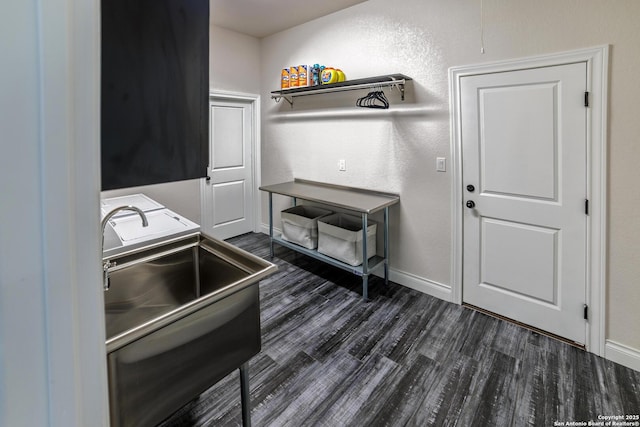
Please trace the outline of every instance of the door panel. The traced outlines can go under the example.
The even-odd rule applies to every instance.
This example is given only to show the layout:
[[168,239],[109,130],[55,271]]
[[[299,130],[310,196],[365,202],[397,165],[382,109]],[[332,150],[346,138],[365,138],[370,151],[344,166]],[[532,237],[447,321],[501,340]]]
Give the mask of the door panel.
[[[549,199],[555,199],[557,186],[557,136],[555,122],[557,108],[556,83],[534,85],[485,88],[480,91],[480,113],[483,126],[480,144],[483,177],[481,183],[485,192]],[[502,117],[501,120],[491,120],[492,117]],[[491,166],[499,163],[501,167],[497,168]]]
[[465,201],[472,200],[476,206],[465,209],[463,220],[463,300],[468,303],[581,343],[585,342],[586,325],[582,313],[586,290],[586,216],[583,209],[586,192],[586,110],[583,103],[586,86],[586,63],[565,65],[462,77],[461,84],[463,186],[474,185],[476,192],[465,191]]
[[211,100],[210,105],[210,140],[209,179],[205,189],[202,227],[205,233],[220,239],[224,239],[252,231],[254,227],[253,220],[254,181],[253,177],[252,152],[252,122],[253,108],[251,102],[220,100]]
[[[481,274],[480,283],[484,286],[510,293],[517,298],[532,298],[552,304],[557,304],[557,273],[558,255],[557,246],[559,230],[542,227],[486,218],[482,222],[481,237],[482,243],[480,267]],[[535,258],[529,258],[526,252],[538,254]],[[527,252],[520,249],[524,247],[528,248]]]
[[244,166],[244,118],[244,108],[234,107],[230,107],[214,106],[216,112],[212,112],[213,121],[216,125],[212,127],[213,139],[218,144],[213,144],[214,151],[212,157],[213,170],[221,170],[226,168],[239,167]]
[[216,222],[215,226],[220,226],[234,222],[241,221],[245,218],[245,196],[246,192],[245,183],[242,179],[241,181],[227,182],[213,185],[214,200],[225,200],[227,203],[214,203],[214,217]]

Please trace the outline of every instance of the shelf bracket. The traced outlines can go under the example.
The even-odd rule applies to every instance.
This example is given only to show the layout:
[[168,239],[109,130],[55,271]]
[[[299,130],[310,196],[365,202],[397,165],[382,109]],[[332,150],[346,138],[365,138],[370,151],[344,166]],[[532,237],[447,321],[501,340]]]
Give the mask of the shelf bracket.
[[290,108],[293,108],[293,97],[289,98],[285,96],[277,95],[279,96],[272,96],[272,99],[274,99],[276,103],[279,103],[282,98],[290,104]]

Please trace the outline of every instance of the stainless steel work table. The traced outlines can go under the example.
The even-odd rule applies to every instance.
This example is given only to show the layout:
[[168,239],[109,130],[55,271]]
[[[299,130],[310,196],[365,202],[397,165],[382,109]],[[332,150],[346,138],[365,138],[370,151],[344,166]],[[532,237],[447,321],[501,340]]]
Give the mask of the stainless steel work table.
[[[385,285],[388,283],[389,235],[389,207],[398,203],[400,199],[399,195],[299,179],[293,181],[259,187],[263,191],[268,192],[269,198],[269,219],[270,253],[272,258],[274,254],[273,246],[274,242],[298,252],[302,253],[362,277],[363,298],[368,300],[368,277],[371,272],[382,266],[384,270]],[[362,219],[363,245],[363,254],[367,254],[367,235],[368,215],[383,210],[383,257],[377,255],[369,259],[365,259],[361,265],[357,266],[350,265],[312,250],[284,240],[279,236],[274,236],[273,227],[273,193],[294,198],[292,204],[296,205],[298,199],[304,200],[359,213]]]

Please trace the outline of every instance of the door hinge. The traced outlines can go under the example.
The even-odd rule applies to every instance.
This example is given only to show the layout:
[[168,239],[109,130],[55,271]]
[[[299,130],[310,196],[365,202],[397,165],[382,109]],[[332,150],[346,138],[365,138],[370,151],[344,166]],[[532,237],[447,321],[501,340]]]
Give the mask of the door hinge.
[[583,309],[584,310],[583,313],[584,320],[588,320],[588,305],[586,304],[584,304]]
[[585,199],[585,215],[589,215],[589,199]]
[[587,90],[584,94],[584,105],[585,107],[589,107],[589,93]]

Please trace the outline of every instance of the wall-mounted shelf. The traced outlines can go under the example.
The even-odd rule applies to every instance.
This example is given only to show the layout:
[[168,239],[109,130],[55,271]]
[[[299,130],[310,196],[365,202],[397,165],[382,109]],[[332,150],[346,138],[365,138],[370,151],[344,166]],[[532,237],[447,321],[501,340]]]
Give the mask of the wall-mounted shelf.
[[321,85],[295,88],[279,90],[271,92],[271,98],[278,102],[284,98],[293,108],[293,98],[303,96],[327,93],[383,87],[397,87],[400,92],[402,102],[405,98],[405,83],[412,78],[402,74],[391,74],[386,75],[359,79],[349,80],[343,82]]

